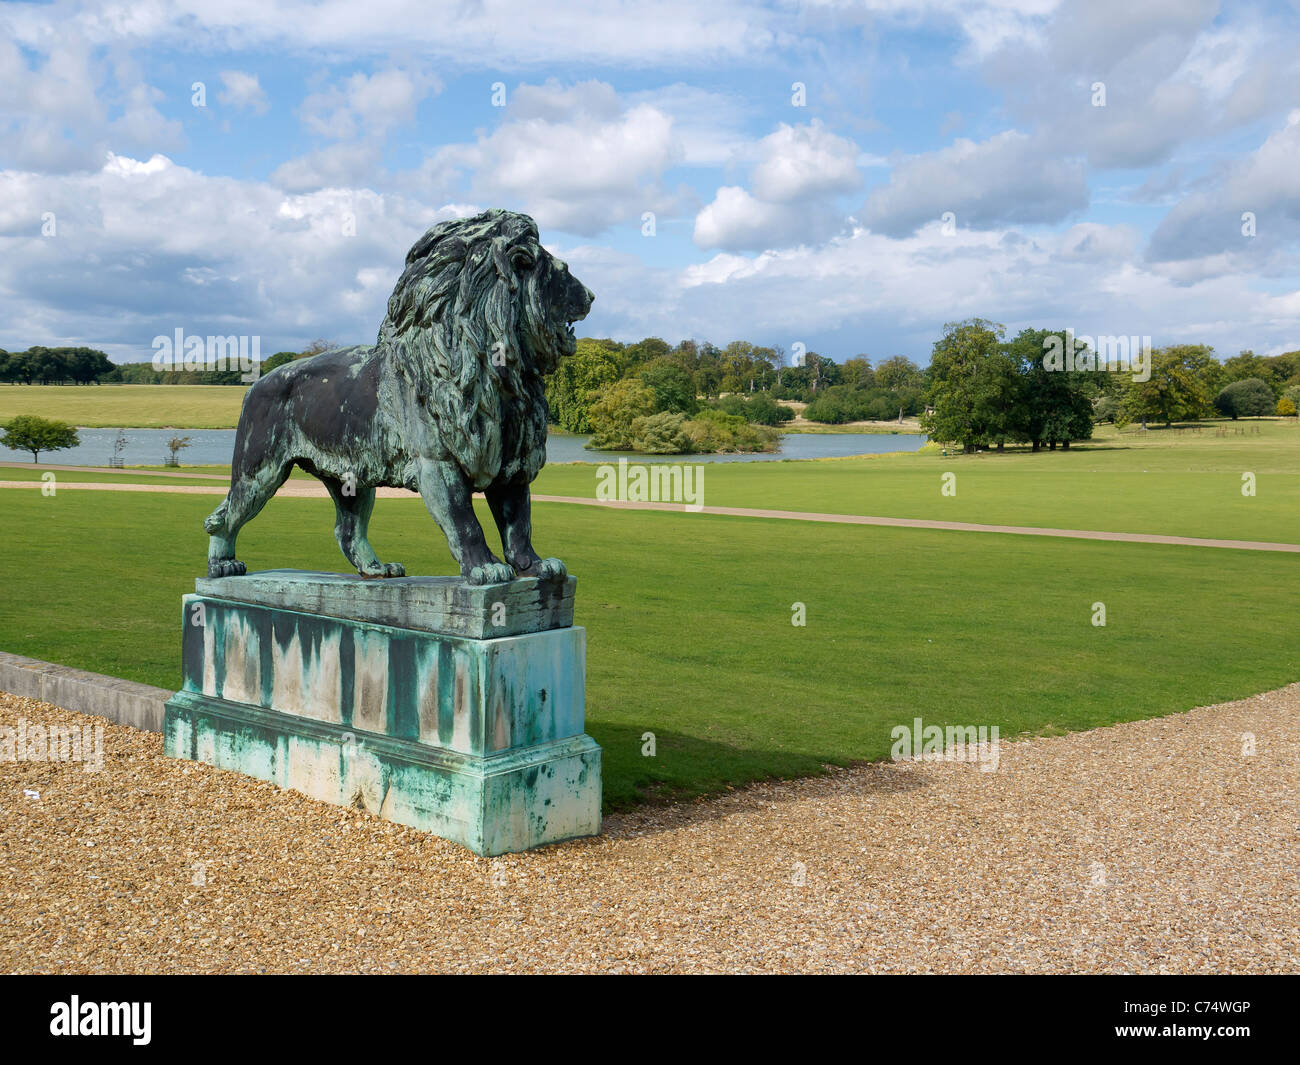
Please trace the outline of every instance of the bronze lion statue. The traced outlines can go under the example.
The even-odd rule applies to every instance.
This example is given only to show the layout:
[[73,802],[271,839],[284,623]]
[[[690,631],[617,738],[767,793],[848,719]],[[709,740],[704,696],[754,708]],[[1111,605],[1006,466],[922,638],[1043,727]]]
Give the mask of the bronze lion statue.
[[[264,507],[297,465],[324,482],[337,508],[335,534],[343,553],[364,578],[404,577],[403,566],[379,561],[366,536],[377,486],[405,487],[420,493],[469,584],[505,582],[517,575],[560,580],[567,572],[559,558],[539,558],[531,543],[530,485],[544,464],[547,429],[545,378],[577,346],[572,324],[588,314],[594,295],[540,245],[536,223],[524,214],[492,209],[477,216],[435,224],[409,250],[375,344],[333,350],[279,366],[250,387],[244,399],[236,435],[230,491],[204,524],[210,536],[208,576],[240,575],[247,570],[235,557],[236,534]],[[471,503],[475,491],[483,491],[501,535],[505,563],[491,553]]]

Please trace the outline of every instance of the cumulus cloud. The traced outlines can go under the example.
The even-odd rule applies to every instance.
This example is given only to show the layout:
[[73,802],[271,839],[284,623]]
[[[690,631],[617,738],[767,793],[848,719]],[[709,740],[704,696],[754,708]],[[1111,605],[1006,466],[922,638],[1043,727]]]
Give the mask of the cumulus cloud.
[[[322,335],[363,342],[373,338],[406,249],[434,221],[475,212],[475,206],[450,204],[437,211],[401,197],[338,188],[291,196],[269,183],[208,176],[157,155],[145,161],[112,154],[97,171],[51,176],[15,171],[0,171],[0,318],[6,324],[0,346],[21,347],[34,343],[90,343],[120,360],[147,358],[152,337],[182,327],[191,332],[245,333],[262,336],[264,354]],[[56,236],[41,236],[39,218],[52,211],[57,220]]]
[[[1291,111],[1285,124],[1270,135],[1264,143],[1210,185],[1185,197],[1166,214],[1152,235],[1146,254],[1152,263],[1185,263],[1181,277],[1210,275],[1243,266],[1249,262],[1266,266],[1282,256],[1295,267],[1294,245],[1300,235],[1300,145],[1300,109]],[[1188,260],[1205,259],[1200,270],[1193,269]]]
[[749,189],[733,185],[719,187],[713,200],[696,215],[693,238],[698,247],[735,251],[767,249],[823,240],[841,228],[845,215],[835,207],[835,196],[857,189],[862,181],[859,165],[867,160],[853,141],[834,134],[816,119],[805,125],[780,124],[774,132],[758,140],[746,154],[754,160]]
[[339,84],[305,98],[299,111],[305,126],[318,135],[333,138],[350,138],[359,135],[380,138],[395,126],[414,121],[418,104],[432,91],[441,91],[441,83],[435,76],[419,71],[389,69],[370,74],[355,72]]
[[[1244,332],[1259,351],[1292,349],[1300,320],[1300,299],[1256,291],[1244,276],[1185,284],[1139,265],[1121,249],[1137,235],[1115,226],[1068,232],[1063,253],[1061,237],[1007,239],[1014,231],[960,231],[947,237],[935,223],[899,240],[859,228],[820,245],[768,251],[754,256],[721,254],[676,274],[670,286],[655,272],[643,280],[624,274],[619,281],[652,295],[671,336],[690,335],[718,340],[764,336],[798,338],[817,335],[843,338],[843,352],[905,350],[921,354],[937,337],[944,322],[977,315],[1001,320],[1013,332],[1025,327],[1075,327],[1080,334],[1151,334],[1157,343],[1204,341],[1230,352],[1242,346]],[[585,281],[599,293],[602,279],[597,265]]]
[[[1300,60],[1290,42],[1294,29],[1275,23],[1282,16],[1246,9],[1221,9],[1216,0],[1158,0],[1138,4],[1127,0],[1066,0],[1032,39],[1008,39],[981,59],[981,70],[1002,91],[1007,108],[1019,127],[1032,129],[1063,152],[1082,156],[1095,168],[1135,168],[1164,163],[1186,147],[1292,105]],[[1094,86],[1104,86],[1105,106],[1093,106]]]
[[859,148],[851,141],[832,133],[815,118],[809,125],[797,126],[781,123],[777,130],[760,141],[759,150],[761,158],[751,176],[753,192],[760,199],[773,203],[789,203],[803,199],[852,191],[860,186],[862,178],[857,166]]
[[272,180],[288,191],[301,191],[337,186],[375,184],[383,175],[379,160],[385,140],[393,128],[414,122],[420,102],[430,94],[442,91],[442,81],[425,71],[390,68],[367,74],[358,71],[334,85],[305,97],[297,112],[304,126],[313,134],[339,142],[281,163],[272,176]]
[[226,70],[219,73],[224,88],[218,93],[218,100],[239,110],[248,110],[258,115],[263,114],[269,109],[269,101],[256,74],[238,70]]
[[1038,224],[1059,222],[1089,204],[1089,192],[1082,160],[1053,158],[1042,143],[1019,131],[1008,130],[980,143],[960,138],[947,148],[906,159],[895,167],[888,184],[870,194],[863,217],[873,230],[895,237],[905,236],[948,212],[955,214],[957,226],[981,229],[1014,223]]
[[660,184],[664,172],[678,160],[679,147],[674,138],[672,117],[651,104],[624,105],[610,86],[594,80],[567,87],[551,82],[541,86],[521,86],[510,94],[502,123],[473,142],[444,146],[425,162],[424,171],[442,181],[455,174],[467,175],[475,199],[519,205],[545,226],[553,226],[575,234],[594,235],[619,222],[640,227],[643,211],[671,210],[676,198]]
[[366,143],[346,142],[332,145],[290,160],[275,169],[270,178],[275,184],[288,191],[303,192],[330,187],[346,187],[364,185],[377,176],[374,149]]
[[817,225],[810,225],[807,211],[796,205],[759,201],[742,187],[724,186],[719,188],[713,201],[704,207],[695,218],[694,241],[699,247],[735,249],[770,248],[823,239],[834,222],[823,217]]
[[52,173],[99,168],[110,148],[143,153],[174,150],[185,142],[180,122],[165,118],[158,107],[165,94],[145,81],[138,65],[129,55],[119,54],[111,62],[97,56],[89,43],[71,30],[51,37],[34,50],[31,64],[13,41],[0,36],[0,154],[8,164]]

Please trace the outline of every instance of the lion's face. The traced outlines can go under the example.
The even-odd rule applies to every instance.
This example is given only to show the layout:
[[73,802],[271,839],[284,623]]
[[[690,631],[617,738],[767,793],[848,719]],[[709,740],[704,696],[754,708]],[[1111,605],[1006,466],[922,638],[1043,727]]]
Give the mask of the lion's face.
[[585,318],[595,297],[569,270],[566,263],[554,257],[541,246],[533,233],[514,243],[510,249],[509,258],[520,282],[521,318],[538,367],[544,374],[552,370],[559,359],[576,352],[576,336],[572,324]]

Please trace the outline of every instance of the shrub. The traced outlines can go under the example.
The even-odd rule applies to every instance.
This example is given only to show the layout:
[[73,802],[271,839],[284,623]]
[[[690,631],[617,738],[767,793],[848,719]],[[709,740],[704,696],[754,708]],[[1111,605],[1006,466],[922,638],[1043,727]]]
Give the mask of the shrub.
[[1120,406],[1120,400],[1118,396],[1113,394],[1107,394],[1098,397],[1094,402],[1094,419],[1097,423],[1108,422],[1115,422]]
[[632,444],[635,451],[647,454],[675,454],[689,451],[691,446],[690,438],[685,428],[686,420],[684,415],[678,412],[663,411],[656,414],[635,419],[632,425],[633,439]]
[[634,426],[637,420],[654,413],[655,394],[638,379],[624,379],[600,387],[588,413],[592,435],[586,447],[610,450],[633,450],[635,437]]
[[684,427],[690,441],[690,450],[707,453],[764,452],[776,450],[780,435],[768,427],[750,424],[742,417],[714,409],[706,409],[699,412],[695,419],[686,422]]
[[832,387],[808,405],[804,411],[804,416],[807,420],[825,424],[843,424],[857,419],[857,413],[849,399]]
[[1276,400],[1273,391],[1267,383],[1258,378],[1247,378],[1229,384],[1220,391],[1213,401],[1216,409],[1222,414],[1235,420],[1240,417],[1257,417],[1273,413],[1276,408]]
[[749,422],[767,426],[774,426],[793,419],[794,413],[792,408],[779,404],[768,395],[761,393],[750,398],[739,412],[732,412],[742,414]]

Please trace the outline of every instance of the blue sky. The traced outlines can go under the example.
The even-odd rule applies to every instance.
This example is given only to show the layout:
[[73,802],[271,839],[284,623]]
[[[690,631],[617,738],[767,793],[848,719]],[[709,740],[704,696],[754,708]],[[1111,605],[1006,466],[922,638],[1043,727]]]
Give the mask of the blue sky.
[[260,335],[264,355],[321,337],[343,342],[372,341],[407,247],[432,222],[496,205],[525,211],[598,299],[580,335],[801,344],[832,357],[907,355],[923,363],[944,322],[979,315],[1007,324],[1213,344],[1222,356],[1300,348],[1300,13],[1295,2],[1219,4],[1197,0],[784,3],[462,3],[145,0],[135,3],[3,3],[0,15],[0,347],[90,343],[120,361],[148,359],[154,336],[185,332]]

